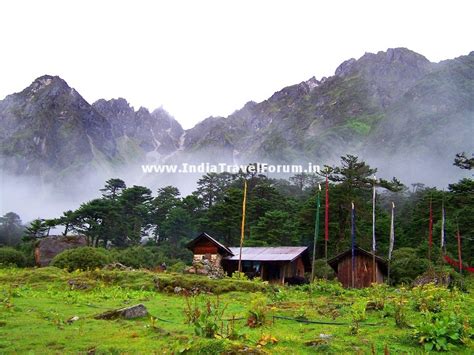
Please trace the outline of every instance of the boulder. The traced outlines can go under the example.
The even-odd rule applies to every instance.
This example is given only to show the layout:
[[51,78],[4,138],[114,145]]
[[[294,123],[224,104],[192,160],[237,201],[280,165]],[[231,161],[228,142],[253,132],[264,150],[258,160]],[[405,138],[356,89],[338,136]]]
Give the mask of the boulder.
[[126,319],[131,319],[144,317],[148,315],[148,311],[146,307],[142,304],[138,304],[130,307],[113,310],[105,312],[94,317],[96,319],[105,319],[105,320],[121,318]]
[[117,262],[113,262],[113,263],[108,264],[103,267],[104,270],[115,270],[130,271],[133,269],[121,263]]
[[87,246],[87,241],[86,237],[81,235],[75,236],[67,236],[58,235],[42,238],[38,243],[35,249],[35,259],[36,265],[41,267],[48,266],[54,257],[58,254],[68,249]]

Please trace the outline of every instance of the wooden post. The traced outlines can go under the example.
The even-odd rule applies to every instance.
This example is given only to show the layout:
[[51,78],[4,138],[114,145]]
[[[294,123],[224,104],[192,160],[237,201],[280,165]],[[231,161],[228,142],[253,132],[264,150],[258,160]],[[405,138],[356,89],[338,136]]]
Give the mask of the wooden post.
[[327,279],[327,265],[328,267],[327,262],[327,250],[328,244],[327,246],[328,242],[326,238],[325,240],[325,259],[326,263],[325,274],[325,279]]
[[313,245],[312,265],[311,276],[311,282],[315,281],[314,280],[315,274],[315,266],[316,248],[317,240],[319,232],[319,222],[320,202],[320,195],[321,187],[319,183],[318,186],[319,190],[317,192],[316,210],[315,227]]
[[387,268],[387,285],[391,286],[390,285],[390,265],[391,261],[389,258]]
[[462,261],[461,242],[461,238],[460,234],[459,229],[458,227],[457,236],[458,248],[458,252],[459,270],[459,271],[461,275],[463,270]]
[[376,283],[376,272],[375,267],[376,269],[375,253],[376,249],[375,230],[375,219],[376,199],[376,177],[374,174],[373,189],[373,193],[372,214],[372,237],[373,239],[372,244],[373,242],[372,249],[372,277],[373,283]]
[[242,268],[241,262],[242,256],[242,250],[244,238],[245,220],[246,203],[247,189],[247,182],[245,178],[244,181],[244,192],[243,199],[242,212],[241,233],[240,247],[239,260],[238,266],[239,278]]
[[373,251],[372,265],[373,273],[373,283],[376,283],[377,282],[376,277],[376,264],[375,251]]
[[280,268],[281,274],[282,272],[281,279],[281,284],[284,285],[285,281],[286,264],[282,264]]

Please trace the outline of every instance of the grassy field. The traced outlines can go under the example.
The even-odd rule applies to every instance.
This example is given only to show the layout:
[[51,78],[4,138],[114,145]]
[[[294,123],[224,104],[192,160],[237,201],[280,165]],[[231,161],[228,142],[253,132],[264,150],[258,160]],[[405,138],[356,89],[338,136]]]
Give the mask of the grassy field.
[[[302,353],[423,353],[425,348],[419,341],[423,334],[414,335],[416,329],[427,334],[436,334],[441,346],[447,338],[450,352],[470,354],[474,352],[470,326],[474,315],[474,299],[472,293],[429,286],[412,289],[395,289],[379,286],[361,290],[344,290],[336,283],[320,281],[312,285],[274,288],[262,283],[229,279],[221,280],[210,280],[204,277],[173,274],[157,274],[145,271],[96,271],[68,273],[55,268],[30,269],[0,268],[0,353],[203,353]],[[131,320],[97,320],[93,317],[103,311],[143,303],[149,310],[151,317]],[[440,318],[428,332],[425,328],[432,317]],[[209,317],[199,316],[197,321],[189,323],[187,319],[206,313],[209,309]],[[183,289],[194,290],[197,296],[186,296]],[[461,339],[452,334],[456,324],[463,329],[458,329]],[[338,324],[317,324],[310,321]],[[73,317],[80,317],[75,321],[68,321]]]

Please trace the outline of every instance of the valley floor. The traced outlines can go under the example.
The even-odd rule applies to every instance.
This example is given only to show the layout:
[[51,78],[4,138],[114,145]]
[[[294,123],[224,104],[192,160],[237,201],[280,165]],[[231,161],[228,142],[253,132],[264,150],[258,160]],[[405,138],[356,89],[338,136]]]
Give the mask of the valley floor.
[[[274,288],[257,282],[230,280],[210,280],[204,277],[153,273],[146,271],[94,271],[69,273],[52,267],[40,269],[0,269],[0,353],[82,353],[86,354],[153,353],[273,353],[277,354],[344,353],[423,353],[425,348],[419,341],[421,335],[414,337],[415,329],[423,331],[421,324],[437,314],[457,318],[463,328],[463,340],[450,338],[449,351],[453,353],[474,353],[474,348],[469,323],[474,322],[474,299],[471,288],[466,292],[452,291],[430,285],[410,290],[389,288],[382,285],[362,290],[344,290],[334,282],[320,281],[312,285]],[[104,311],[142,303],[146,306],[151,316],[132,320],[95,320],[94,316]],[[202,292],[197,296],[188,296],[184,289]],[[186,322],[194,316],[199,316],[195,323]],[[216,333],[212,338],[205,338],[206,332]],[[310,321],[319,321],[329,324],[317,324]],[[242,290],[231,290],[235,285]],[[209,311],[210,317],[201,316]],[[261,323],[253,329],[250,325]]]

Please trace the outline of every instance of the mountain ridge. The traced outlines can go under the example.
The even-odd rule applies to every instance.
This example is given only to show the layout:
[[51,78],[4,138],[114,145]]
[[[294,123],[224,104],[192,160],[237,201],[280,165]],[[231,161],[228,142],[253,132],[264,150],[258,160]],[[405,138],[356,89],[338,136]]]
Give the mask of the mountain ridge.
[[[375,53],[366,53],[358,59],[351,58],[338,66],[333,76],[317,79],[313,77],[300,83],[283,88],[261,102],[250,101],[227,117],[208,117],[186,131],[163,107],[152,111],[142,107],[136,110],[123,98],[107,100],[100,99],[90,104],[61,78],[48,75],[38,78],[21,92],[10,95],[0,102],[0,152],[2,168],[15,174],[39,175],[50,179],[60,173],[67,175],[92,166],[112,172],[118,167],[130,164],[195,161],[248,163],[257,160],[276,163],[331,162],[342,154],[351,153],[383,162],[389,160],[398,161],[411,152],[415,161],[422,161],[431,154],[447,165],[456,152],[474,150],[474,146],[469,137],[473,133],[474,71],[474,52],[454,59],[433,63],[421,55],[405,48],[395,48]],[[387,164],[388,174],[398,173]],[[444,141],[448,146],[441,150]]]

